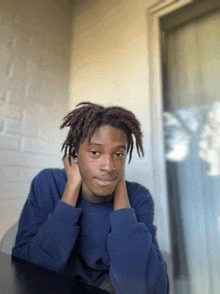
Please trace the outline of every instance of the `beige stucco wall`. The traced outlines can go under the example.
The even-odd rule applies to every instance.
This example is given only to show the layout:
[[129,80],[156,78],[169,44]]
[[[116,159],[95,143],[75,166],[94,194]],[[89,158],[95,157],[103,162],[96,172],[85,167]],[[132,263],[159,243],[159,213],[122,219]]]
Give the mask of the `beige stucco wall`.
[[135,160],[130,164],[131,168],[127,169],[127,176],[144,184],[150,188],[152,187],[150,136],[150,113],[148,79],[148,57],[147,44],[146,11],[147,7],[153,1],[89,1],[88,3],[76,0],[74,5],[73,26],[73,39],[71,67],[71,109],[80,101],[90,101],[107,105],[120,105],[132,110],[141,121],[144,133],[145,157],[142,161],[138,160],[135,154]]
[[[86,101],[90,101],[107,105],[115,104],[125,107],[134,112],[141,122],[144,135],[144,141],[145,157],[141,160],[135,153],[133,160],[126,168],[126,178],[132,181],[136,181],[146,186],[153,193],[155,183],[153,178],[152,145],[151,138],[152,134],[150,100],[149,87],[149,65],[148,54],[147,9],[157,1],[144,1],[140,0],[136,1],[131,0],[113,1],[101,0],[85,1],[75,0],[73,16],[73,35],[71,69],[71,102],[70,107],[73,109],[77,102]],[[157,206],[155,210],[155,222],[158,227],[158,238],[159,242],[165,251],[169,251],[168,228],[163,226],[167,223],[167,215],[158,214],[158,211],[163,211],[162,203],[157,199]]]

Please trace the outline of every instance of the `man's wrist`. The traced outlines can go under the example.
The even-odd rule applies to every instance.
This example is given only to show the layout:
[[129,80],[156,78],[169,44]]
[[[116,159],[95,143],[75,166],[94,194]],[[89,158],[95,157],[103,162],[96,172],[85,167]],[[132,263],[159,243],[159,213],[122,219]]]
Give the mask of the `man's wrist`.
[[124,180],[120,182],[115,191],[114,200],[114,210],[117,210],[123,208],[130,208],[130,202],[127,193],[126,185]]
[[114,210],[118,210],[124,208],[131,208],[130,203],[128,197],[127,198],[124,194],[121,198],[114,202]]
[[81,183],[75,183],[71,181],[67,181],[65,189],[61,199],[64,203],[65,202],[70,205],[75,207],[77,202],[80,189],[81,185]]

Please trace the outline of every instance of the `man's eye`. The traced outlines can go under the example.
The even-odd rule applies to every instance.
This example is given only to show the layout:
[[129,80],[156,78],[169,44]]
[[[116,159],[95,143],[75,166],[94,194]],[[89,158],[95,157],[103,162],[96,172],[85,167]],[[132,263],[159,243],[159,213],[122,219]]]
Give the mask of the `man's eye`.
[[125,156],[125,154],[120,152],[118,152],[114,154],[119,158],[121,158]]
[[96,155],[99,153],[96,151],[91,151],[90,153],[95,156]]

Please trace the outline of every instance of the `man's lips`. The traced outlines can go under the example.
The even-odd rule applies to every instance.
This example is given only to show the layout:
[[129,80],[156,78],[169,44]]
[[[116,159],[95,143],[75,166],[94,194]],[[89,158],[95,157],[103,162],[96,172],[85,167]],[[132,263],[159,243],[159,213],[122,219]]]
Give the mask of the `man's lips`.
[[109,178],[103,177],[95,177],[95,179],[102,181],[106,181],[111,182],[109,181],[114,181],[118,178],[116,177]]
[[117,177],[115,178],[103,178],[95,177],[96,181],[97,182],[99,186],[105,186],[113,184],[113,181],[114,183],[117,179]]

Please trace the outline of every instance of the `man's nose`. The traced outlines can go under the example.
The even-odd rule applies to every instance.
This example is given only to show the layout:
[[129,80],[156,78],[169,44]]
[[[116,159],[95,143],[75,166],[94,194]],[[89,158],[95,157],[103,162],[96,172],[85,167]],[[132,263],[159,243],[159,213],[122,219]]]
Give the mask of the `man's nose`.
[[108,172],[111,172],[116,169],[114,162],[114,161],[113,157],[109,155],[107,155],[103,156],[103,157],[100,169]]

